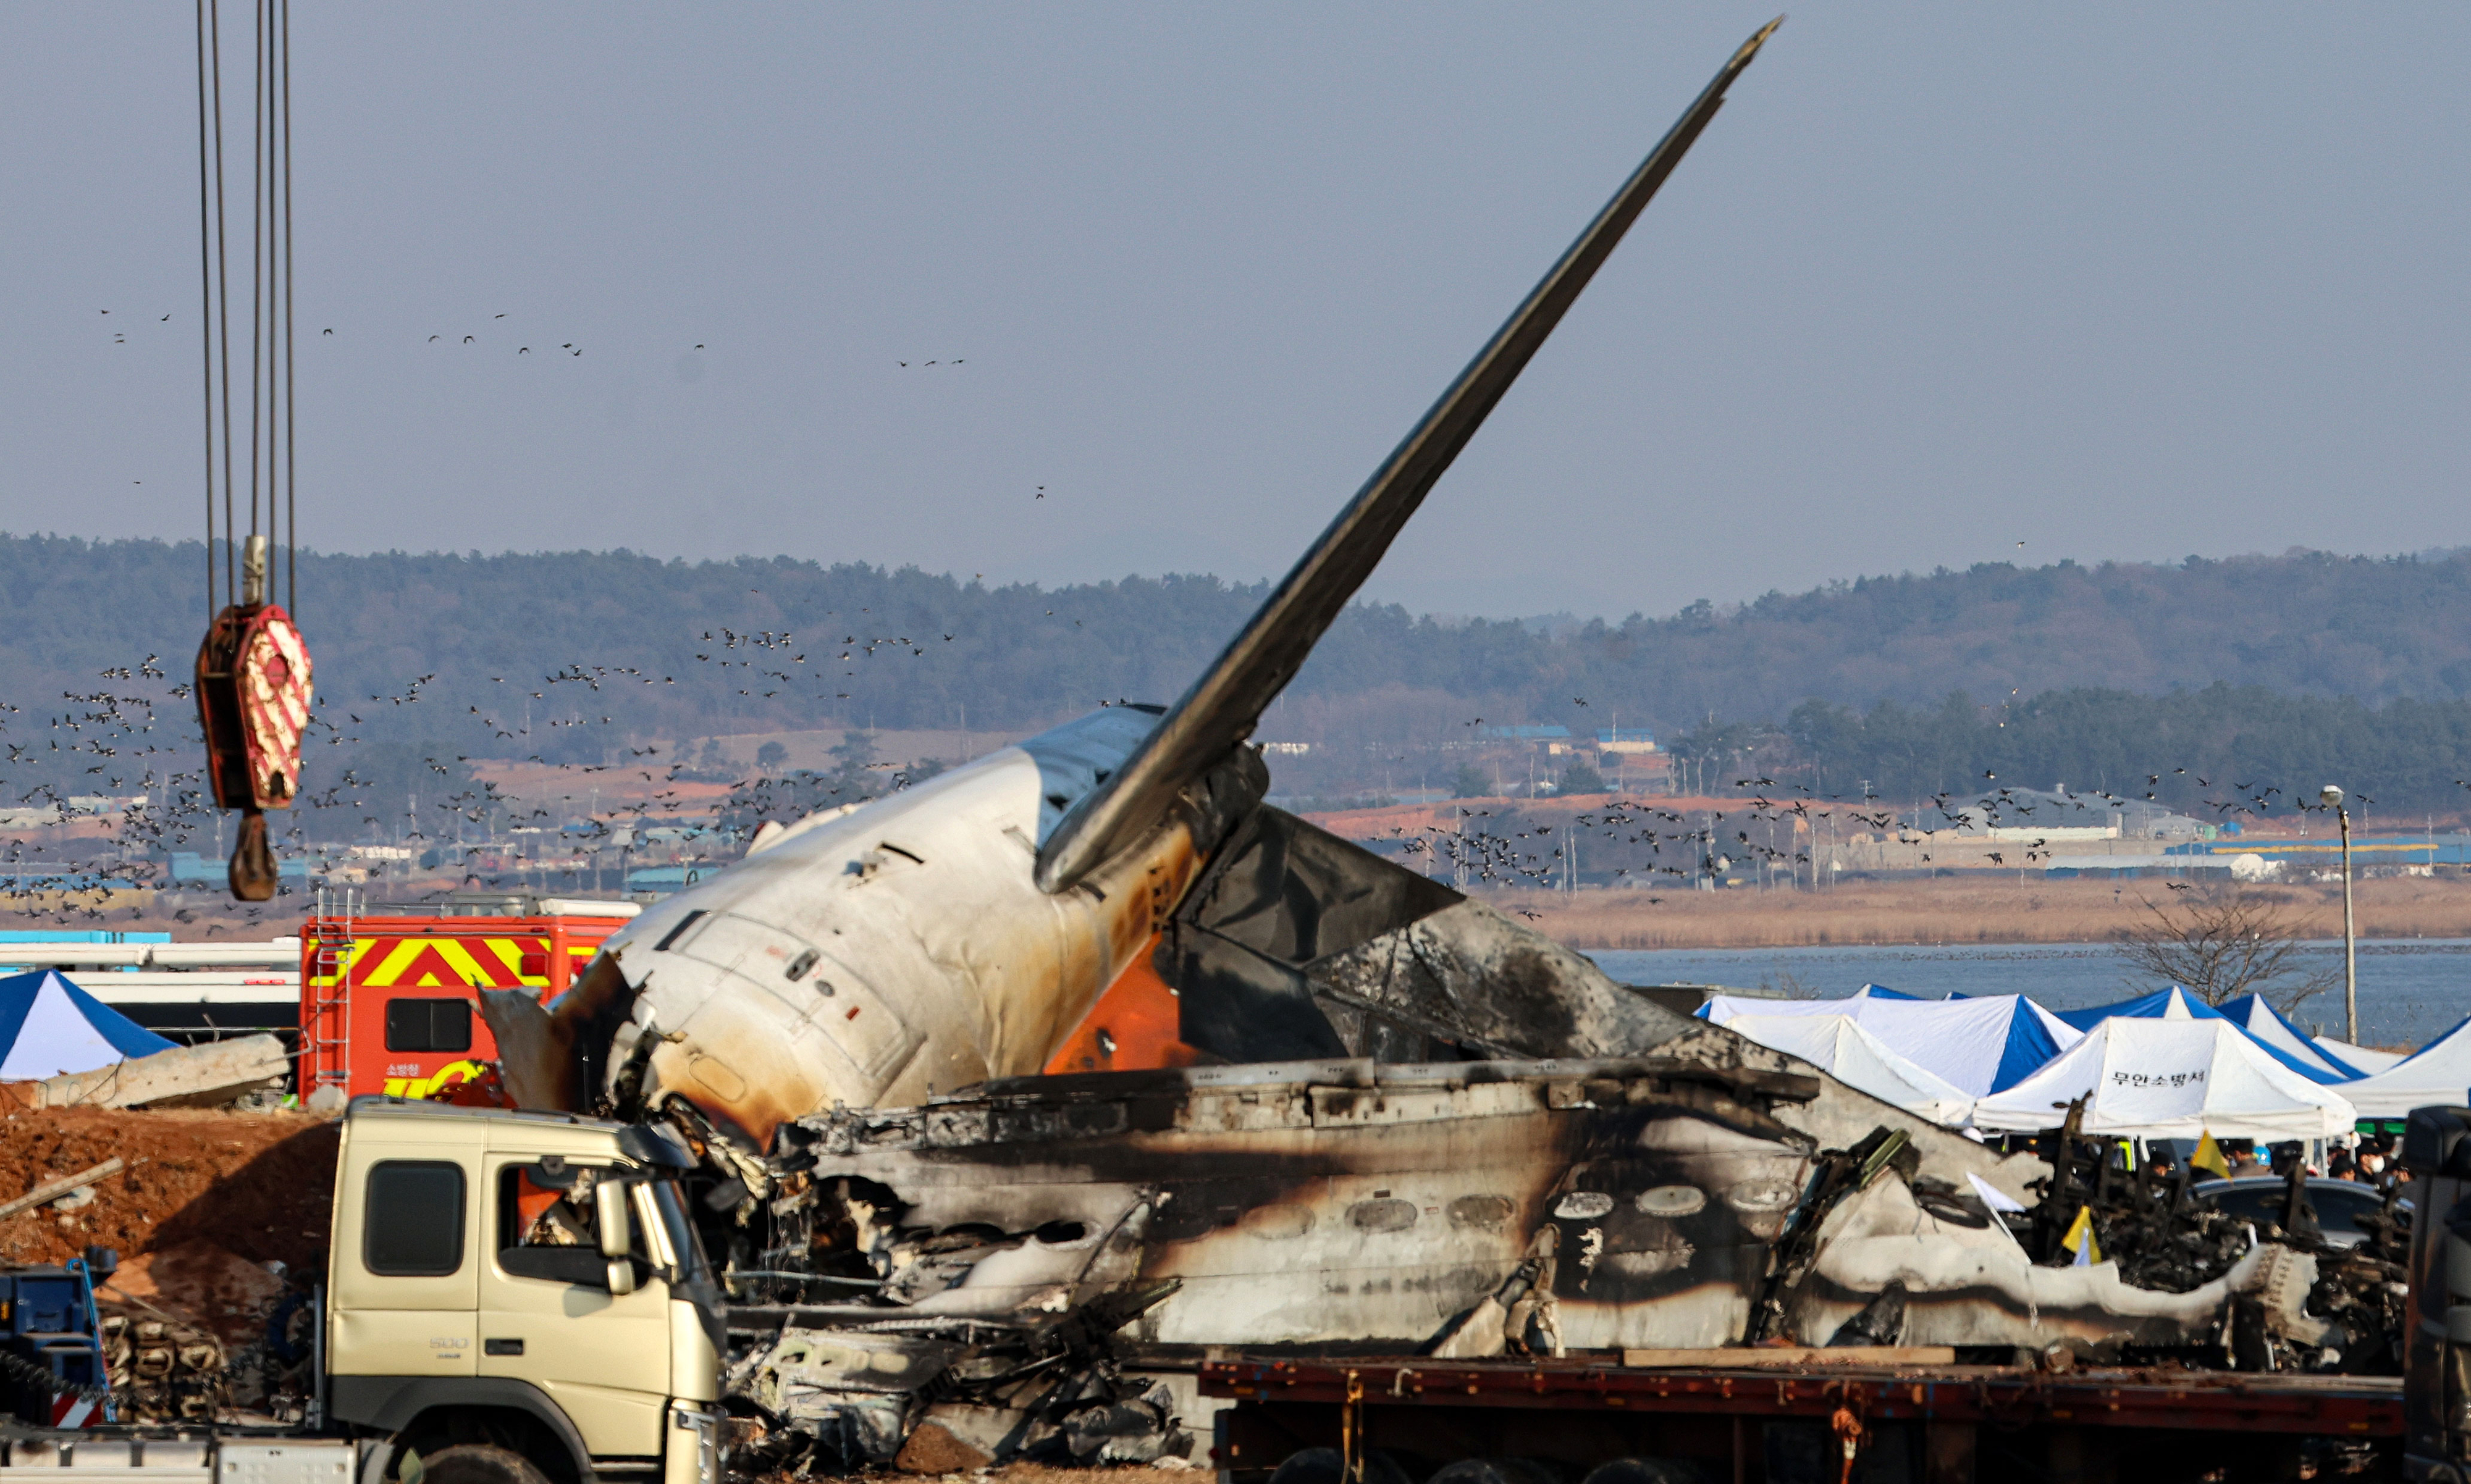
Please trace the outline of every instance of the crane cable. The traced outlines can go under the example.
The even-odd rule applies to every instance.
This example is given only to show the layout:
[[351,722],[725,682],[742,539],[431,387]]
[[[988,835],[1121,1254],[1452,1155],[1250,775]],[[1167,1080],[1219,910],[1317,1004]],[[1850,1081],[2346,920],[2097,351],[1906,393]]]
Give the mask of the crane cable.
[[[221,85],[220,0],[196,0],[199,57],[200,236],[206,497],[207,635],[198,657],[196,692],[207,753],[206,773],[217,805],[242,811],[244,828],[227,866],[233,893],[242,900],[267,901],[280,887],[263,811],[287,807],[298,794],[300,738],[312,703],[310,660],[286,605],[296,603],[296,474],[289,42],[289,0],[254,0],[255,34],[247,540],[241,538],[236,501],[231,313]],[[283,539],[283,605],[273,602],[272,542]]]

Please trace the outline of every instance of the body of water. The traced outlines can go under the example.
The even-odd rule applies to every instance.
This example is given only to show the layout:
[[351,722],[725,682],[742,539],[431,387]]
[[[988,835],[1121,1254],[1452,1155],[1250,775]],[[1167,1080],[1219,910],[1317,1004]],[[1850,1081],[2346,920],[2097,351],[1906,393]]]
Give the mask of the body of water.
[[[2055,1011],[2107,1004],[2162,987],[2134,973],[2111,946],[2098,944],[1949,945],[1834,946],[1729,949],[1600,950],[1588,955],[1615,979],[1632,984],[1703,984],[1783,989],[1798,996],[1837,999],[1872,983],[1922,998],[2023,993]],[[2471,939],[2362,941],[2357,952],[2363,1041],[2373,1046],[2418,1047],[2471,1013]],[[2341,1036],[2344,1016],[2340,981],[2333,989],[2302,1004],[2291,1016],[2299,1025]],[[2311,944],[2315,962],[2341,965],[2341,944]]]

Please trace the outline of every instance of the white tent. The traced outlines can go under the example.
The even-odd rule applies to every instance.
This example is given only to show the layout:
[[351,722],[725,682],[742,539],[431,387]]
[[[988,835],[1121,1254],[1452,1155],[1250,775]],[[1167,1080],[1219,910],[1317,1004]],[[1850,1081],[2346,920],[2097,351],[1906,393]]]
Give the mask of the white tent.
[[2471,1101],[2471,1019],[2466,1019],[2395,1065],[2342,1086],[2342,1094],[2353,1101],[2363,1117],[2401,1118],[2415,1107],[2429,1105],[2462,1105]]
[[2028,1131],[2059,1126],[2071,1101],[2089,1096],[2083,1126],[2085,1133],[2124,1137],[2197,1139],[2205,1134],[2271,1141],[2318,1139],[2350,1132],[2359,1115],[2346,1095],[2365,1083],[2332,1087],[2314,1082],[2278,1062],[2229,1020],[2117,1017],[2101,1021],[2075,1046],[2008,1091],[1975,1103],[1975,1125],[1988,1130]]
[[1738,1015],[1727,1022],[1727,1028],[1757,1043],[1807,1061],[1863,1092],[1938,1123],[1958,1125],[1966,1122],[1973,1100],[1968,1094],[1888,1047],[1852,1015]]
[[2280,1052],[2314,1080],[2349,1082],[2378,1067],[2360,1065],[2332,1051],[2301,1030],[2259,993],[2249,993],[2222,1004],[2217,1009],[2267,1046]]
[[1717,993],[1709,994],[1696,1014],[1722,1026],[1739,1015],[1783,1016],[1788,1015],[1830,1015],[1857,1013],[1865,1005],[1894,1002],[1921,1003],[1878,985],[1868,985],[1846,998],[1794,999]]
[[2318,1047],[2340,1061],[2370,1075],[2387,1070],[2404,1060],[2411,1054],[2380,1051],[2359,1046],[2331,1037],[2319,1035],[2312,1038]]
[[1777,1001],[1712,995],[1701,1014],[1717,1024],[1730,1025],[1739,1017],[1850,1015],[1889,1049],[1971,1098],[2013,1086],[2081,1039],[2083,1034],[2034,1002],[2017,995],[1919,1000],[1866,988],[1847,1000]]

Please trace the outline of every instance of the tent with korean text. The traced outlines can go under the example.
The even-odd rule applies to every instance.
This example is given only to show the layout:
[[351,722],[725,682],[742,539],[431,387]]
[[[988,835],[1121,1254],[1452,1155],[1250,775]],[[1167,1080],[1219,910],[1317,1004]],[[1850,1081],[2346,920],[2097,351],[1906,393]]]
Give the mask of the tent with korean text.
[[2271,1142],[2324,1138],[2350,1132],[2359,1114],[2342,1089],[2309,1080],[2279,1061],[2238,1026],[2220,1016],[2183,1019],[2119,1017],[2101,1021],[2082,1040],[2025,1081],[1975,1104],[1974,1123],[1985,1130],[2028,1131],[2059,1127],[2072,1100],[2087,1098],[2083,1130],[2087,1134],[2149,1139],[2243,1138]]
[[[2165,1020],[2229,1019],[2272,1058],[2309,1080],[2320,1083],[2345,1083],[2360,1074],[2350,1067],[2339,1065],[2268,1007],[2247,1003],[2255,997],[2235,1000],[2217,1009],[2177,985],[2123,1002],[2058,1013],[2058,1018],[2085,1031],[2118,1017]],[[2252,1029],[2250,1021],[2266,1029]]]

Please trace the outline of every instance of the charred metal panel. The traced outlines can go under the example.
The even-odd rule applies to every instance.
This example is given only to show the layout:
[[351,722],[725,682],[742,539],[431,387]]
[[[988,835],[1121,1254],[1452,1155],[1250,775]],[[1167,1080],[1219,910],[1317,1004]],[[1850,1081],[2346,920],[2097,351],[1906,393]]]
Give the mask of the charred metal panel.
[[1344,1054],[1417,1062],[1466,1056],[1590,1056],[1638,1054],[1686,1030],[1690,1022],[1622,989],[1582,956],[1443,886],[1278,810],[1262,806],[1242,822],[1177,916],[1157,956],[1161,977],[1179,990],[1184,1042],[1236,1062]]
[[1255,809],[1229,840],[1179,917],[1278,962],[1298,966],[1342,952],[1465,899],[1453,890],[1393,864],[1282,810],[1266,806]]
[[[1273,807],[1262,806],[1242,820],[1174,917],[1156,955],[1156,968],[1180,996],[1182,1041],[1231,1062],[1271,1061],[1348,1055],[1362,1051],[1361,1017],[1353,1019],[1354,1045],[1342,1038],[1307,990],[1304,966],[1395,930],[1461,899],[1458,894]],[[1423,1060],[1427,1049],[1420,1032],[1405,1043]]]
[[1177,990],[1179,1010],[1179,1040],[1199,1050],[1238,1063],[1347,1056],[1351,1052],[1306,990],[1302,973],[1235,941],[1202,930],[1177,928],[1166,934],[1157,954],[1159,976]]
[[1306,967],[1306,983],[1315,996],[1492,1056],[1605,1056],[1641,1054],[1687,1031],[1694,1023],[1624,989],[1585,957],[1479,903],[1461,898],[1399,929],[1326,956]]

